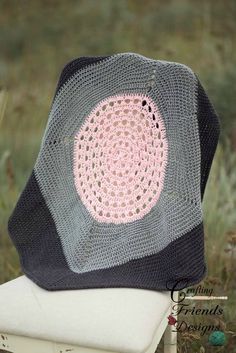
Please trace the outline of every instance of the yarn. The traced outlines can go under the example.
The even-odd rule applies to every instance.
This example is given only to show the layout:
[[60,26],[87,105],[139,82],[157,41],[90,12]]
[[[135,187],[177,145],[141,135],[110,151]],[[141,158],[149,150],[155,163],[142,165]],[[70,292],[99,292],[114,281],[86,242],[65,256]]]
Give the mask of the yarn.
[[53,290],[112,287],[130,287],[157,290],[167,290],[174,286],[176,290],[199,283],[207,273],[204,252],[204,230],[202,204],[205,189],[219,138],[220,128],[219,118],[198,77],[189,66],[179,63],[152,59],[139,54],[126,52],[97,57],[81,57],[66,64],[61,73],[58,81],[36,161],[8,221],[9,234],[18,252],[22,270],[30,279],[43,288]]
[[82,200],[97,221],[119,223],[125,223],[140,219],[155,205],[159,197],[163,184],[165,167],[167,163],[167,143],[164,124],[158,109],[148,96],[128,95],[110,97],[102,101],[86,119],[83,125],[75,136],[74,171],[76,188]]
[[215,331],[210,334],[208,339],[209,343],[213,346],[223,346],[226,342],[226,337],[224,333],[225,332],[219,331]]

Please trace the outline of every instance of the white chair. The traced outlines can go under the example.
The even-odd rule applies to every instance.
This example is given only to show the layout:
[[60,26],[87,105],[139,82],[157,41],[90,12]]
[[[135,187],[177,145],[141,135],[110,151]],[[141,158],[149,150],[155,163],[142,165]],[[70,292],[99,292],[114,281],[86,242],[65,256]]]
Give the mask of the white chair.
[[0,286],[0,352],[27,353],[63,353],[67,352],[80,353],[107,353],[111,352],[134,353],[154,353],[164,333],[164,353],[177,353],[177,340],[176,333],[171,331],[173,326],[168,325],[168,316],[171,312],[172,302],[170,292],[159,292],[150,290],[129,288],[108,288],[55,291],[47,291],[38,286],[25,276],[21,276]]

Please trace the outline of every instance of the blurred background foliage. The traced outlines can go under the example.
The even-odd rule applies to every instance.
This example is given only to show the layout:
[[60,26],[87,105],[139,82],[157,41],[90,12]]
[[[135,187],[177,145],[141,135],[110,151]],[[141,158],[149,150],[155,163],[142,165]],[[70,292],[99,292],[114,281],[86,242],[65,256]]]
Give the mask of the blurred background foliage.
[[[156,59],[180,62],[189,66],[197,73],[219,116],[221,125],[220,143],[217,149],[203,204],[204,209],[206,248],[208,275],[203,284],[210,284],[223,295],[228,294],[229,300],[224,304],[224,315],[222,328],[228,335],[227,352],[235,352],[235,338],[236,324],[233,315],[235,311],[236,282],[235,278],[236,240],[236,121],[235,117],[236,77],[236,50],[235,46],[236,34],[236,0],[230,0],[187,0],[121,0],[117,1],[107,0],[36,0],[32,1],[18,0],[0,0],[0,168],[0,284],[21,274],[18,257],[7,233],[7,220],[24,186],[36,159],[59,75],[64,65],[69,61],[80,56],[108,55],[119,52],[136,52]],[[198,353],[207,347],[207,338],[180,336],[180,352],[191,351],[185,347],[191,347]],[[207,352],[212,352],[209,346]]]

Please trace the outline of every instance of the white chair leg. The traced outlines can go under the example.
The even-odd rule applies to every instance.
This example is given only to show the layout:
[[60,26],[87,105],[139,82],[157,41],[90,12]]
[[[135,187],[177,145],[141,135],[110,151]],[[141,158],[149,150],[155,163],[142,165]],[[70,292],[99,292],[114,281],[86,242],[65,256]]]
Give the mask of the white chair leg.
[[164,353],[177,353],[177,332],[173,332],[172,330],[174,330],[174,326],[172,326],[168,325],[165,331],[164,336]]
[[[177,353],[177,331],[175,331],[175,326],[173,325],[168,325],[165,331],[164,336],[164,353]],[[175,291],[173,296],[175,301],[178,301],[178,291]],[[177,321],[177,315],[172,314],[172,315]],[[177,304],[173,302],[173,305],[177,305]]]

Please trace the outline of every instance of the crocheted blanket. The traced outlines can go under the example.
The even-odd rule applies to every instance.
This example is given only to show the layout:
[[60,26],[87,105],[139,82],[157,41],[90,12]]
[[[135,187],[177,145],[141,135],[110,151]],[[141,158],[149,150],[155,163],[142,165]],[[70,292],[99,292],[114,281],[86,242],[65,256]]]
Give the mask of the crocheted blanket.
[[136,53],[125,52],[102,57],[81,57],[70,62],[63,68],[58,82],[36,162],[9,218],[8,225],[9,234],[18,252],[23,272],[38,285],[49,290],[113,287],[130,287],[157,290],[180,289],[199,283],[207,273],[204,251],[204,230],[202,208],[203,196],[219,137],[220,127],[219,119],[196,73],[189,67],[180,63],[152,59]]

